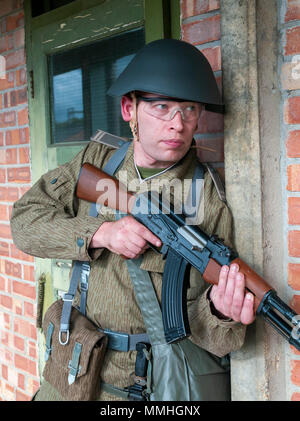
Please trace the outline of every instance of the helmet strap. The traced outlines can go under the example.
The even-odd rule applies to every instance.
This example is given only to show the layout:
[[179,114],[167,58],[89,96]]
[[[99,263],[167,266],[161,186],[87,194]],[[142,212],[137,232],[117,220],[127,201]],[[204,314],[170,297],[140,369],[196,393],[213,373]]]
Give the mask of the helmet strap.
[[134,92],[131,92],[130,94],[133,104],[133,113],[134,111],[133,117],[130,121],[129,123],[131,131],[133,136],[133,140],[138,142],[139,140],[138,135],[138,131],[137,112],[137,101],[136,96]]

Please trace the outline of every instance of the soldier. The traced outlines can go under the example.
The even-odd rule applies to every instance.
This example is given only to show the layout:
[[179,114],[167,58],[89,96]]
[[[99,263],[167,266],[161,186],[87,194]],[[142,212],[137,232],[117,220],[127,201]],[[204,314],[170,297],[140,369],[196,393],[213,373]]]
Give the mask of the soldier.
[[[96,326],[130,334],[140,334],[146,331],[144,320],[135,295],[124,257],[134,259],[142,256],[141,268],[149,273],[159,302],[165,261],[148,246],[161,246],[160,239],[129,215],[118,220],[111,214],[100,211],[97,218],[88,215],[90,204],[76,198],[74,194],[80,169],[85,161],[102,169],[116,151],[111,147],[91,141],[71,162],[45,174],[21,199],[14,204],[11,221],[14,242],[18,248],[29,254],[40,257],[69,259],[90,262],[90,272],[86,306],[86,315]],[[114,175],[118,178],[121,171],[126,171],[128,184],[137,177],[149,187],[153,179],[166,181],[192,179],[197,163],[195,150],[191,148],[201,113],[205,108],[212,111],[221,111],[221,99],[211,67],[203,54],[194,47],[182,41],[172,40],[159,40],[149,44],[140,51],[109,90],[110,95],[121,96],[121,110],[123,119],[129,123],[133,134],[133,139],[122,163]],[[220,358],[241,347],[245,337],[245,326],[254,321],[253,295],[245,291],[244,278],[237,265],[222,268],[218,286],[208,287],[198,272],[191,267],[189,288],[187,292],[188,310],[191,331],[190,342]],[[114,392],[114,387],[121,390],[133,383],[136,352],[131,350],[125,352],[107,349],[101,373],[101,385],[113,385],[110,389],[102,386],[96,400],[120,400],[122,395]],[[204,218],[200,227],[209,234],[216,234],[222,238],[227,245],[232,245],[232,218],[227,205],[220,200],[211,176],[205,171],[204,180]],[[36,396],[35,400],[61,400],[65,399],[45,380]],[[78,290],[73,305],[77,306],[81,297]]]

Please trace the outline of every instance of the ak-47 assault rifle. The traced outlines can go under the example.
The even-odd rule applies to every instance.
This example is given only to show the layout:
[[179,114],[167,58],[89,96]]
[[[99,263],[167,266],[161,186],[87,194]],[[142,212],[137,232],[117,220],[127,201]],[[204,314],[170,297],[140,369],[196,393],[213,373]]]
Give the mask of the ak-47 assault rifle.
[[162,285],[162,313],[166,342],[171,343],[189,335],[190,331],[187,313],[186,293],[188,285],[188,272],[192,264],[201,273],[205,281],[211,284],[217,284],[220,270],[222,265],[229,265],[235,262],[245,277],[246,288],[255,295],[254,306],[257,315],[261,315],[281,334],[287,339],[290,344],[300,350],[300,316],[281,300],[274,289],[260,276],[238,257],[237,253],[227,246],[217,236],[209,236],[196,226],[187,225],[183,216],[175,213],[169,204],[162,200],[162,196],[153,192],[148,192],[135,195],[129,192],[116,178],[112,177],[87,162],[81,169],[76,192],[77,197],[93,203],[97,203],[131,215],[156,235],[162,241],[162,247],[156,250],[162,254],[166,260]]

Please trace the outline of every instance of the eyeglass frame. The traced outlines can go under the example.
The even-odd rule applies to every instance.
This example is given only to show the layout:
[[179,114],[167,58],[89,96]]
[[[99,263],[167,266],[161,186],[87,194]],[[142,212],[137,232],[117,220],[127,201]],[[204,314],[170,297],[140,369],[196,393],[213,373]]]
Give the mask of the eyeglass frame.
[[[190,102],[202,105],[201,103],[194,101],[190,101],[183,99],[178,99],[167,97],[146,97],[139,95],[137,97],[136,95],[137,102],[140,98],[142,101],[149,102],[163,101],[176,102]],[[186,120],[184,114],[184,113],[181,107],[176,107],[173,111],[169,119],[165,119],[149,114],[156,118],[166,121],[170,121],[173,119],[177,112],[180,112],[183,121],[195,121],[193,120]],[[202,110],[200,110],[200,111],[199,118],[200,116]]]

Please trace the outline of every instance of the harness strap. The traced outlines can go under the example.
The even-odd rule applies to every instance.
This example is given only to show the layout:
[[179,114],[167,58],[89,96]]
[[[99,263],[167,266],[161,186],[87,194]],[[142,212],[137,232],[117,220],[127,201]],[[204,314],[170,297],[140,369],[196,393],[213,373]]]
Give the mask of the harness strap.
[[[80,311],[84,316],[86,313],[86,305],[88,286],[88,282],[90,270],[90,263],[87,261],[75,261],[72,272],[70,282],[69,290],[63,297],[63,305],[60,324],[59,341],[61,345],[66,345],[69,340],[69,333],[70,319],[72,307],[72,303],[76,293],[78,283],[80,282],[81,291],[80,302]],[[113,155],[109,160],[104,168],[104,171],[112,175],[118,168],[124,159],[130,143],[120,139],[119,146],[122,145]],[[91,205],[89,215],[92,216],[97,217],[98,213],[95,203]],[[67,336],[63,339],[63,332]]]

